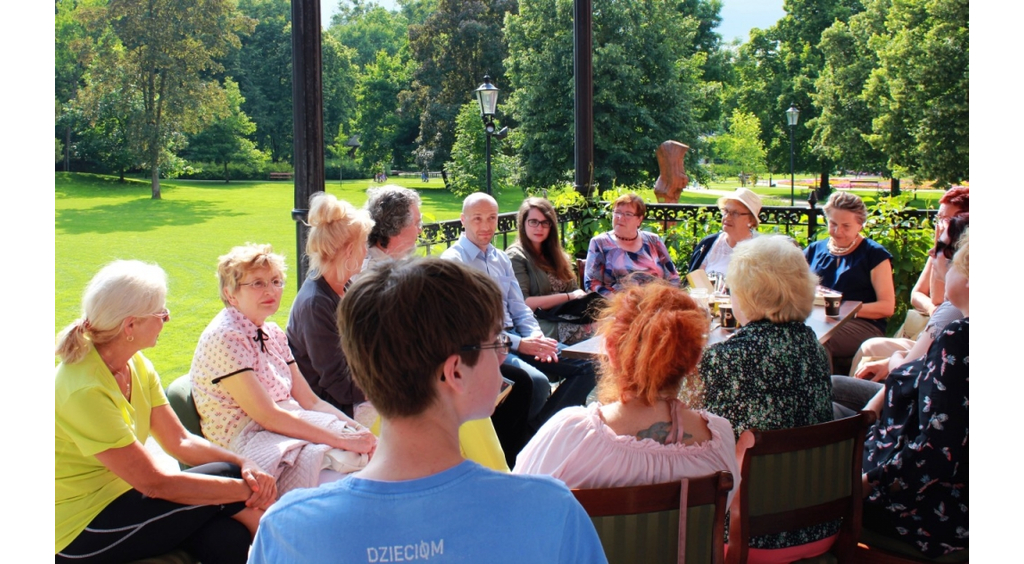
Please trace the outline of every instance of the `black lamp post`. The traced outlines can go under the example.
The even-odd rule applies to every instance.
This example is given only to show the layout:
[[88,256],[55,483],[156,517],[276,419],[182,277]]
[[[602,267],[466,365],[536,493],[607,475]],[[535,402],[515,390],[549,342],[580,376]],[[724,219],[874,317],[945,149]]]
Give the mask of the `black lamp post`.
[[797,125],[800,111],[792,104],[786,112],[787,120],[790,130],[790,154],[791,184],[791,206],[794,206],[794,202],[795,198],[794,194],[795,186],[794,159],[794,127]]
[[495,126],[493,120],[495,114],[499,89],[492,84],[489,75],[485,75],[484,82],[474,91],[480,105],[481,115],[484,123],[486,135],[486,192],[489,196],[492,192],[491,153],[491,137],[495,132]]

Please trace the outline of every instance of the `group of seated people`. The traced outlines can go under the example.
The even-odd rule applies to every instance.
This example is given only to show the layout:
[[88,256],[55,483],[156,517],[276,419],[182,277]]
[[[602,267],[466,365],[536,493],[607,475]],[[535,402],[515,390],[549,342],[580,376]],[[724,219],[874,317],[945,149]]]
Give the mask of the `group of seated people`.
[[[729,470],[737,481],[736,440],[745,429],[783,429],[824,422],[866,408],[882,413],[864,448],[865,525],[913,545],[929,557],[967,548],[967,270],[969,247],[965,216],[941,208],[925,291],[941,291],[964,318],[927,334],[880,382],[834,375],[833,361],[881,330],[895,303],[888,252],[860,234],[867,211],[853,194],[835,193],[825,207],[830,237],[802,251],[788,237],[756,234],[761,199],[745,188],[720,200],[724,231],[699,242],[689,266],[725,275],[740,328],[727,340],[708,346],[709,314],[679,288],[680,276],[659,236],[640,230],[647,206],[633,193],[613,202],[613,230],[591,240],[583,290],[558,240],[556,211],[545,198],[528,198],[518,211],[518,241],[503,253],[490,244],[497,230],[498,204],[488,194],[471,194],[462,205],[463,236],[438,258],[409,259],[421,230],[420,199],[413,190],[390,186],[371,190],[363,210],[321,192],[310,201],[309,272],[291,308],[286,332],[268,318],[278,311],[285,282],[285,260],[267,245],[240,245],[218,260],[221,310],[200,337],[189,375],[204,437],[188,434],[165,399],[156,371],[140,351],[154,345],[166,321],[166,276],[157,265],[120,260],[103,267],[84,292],[82,316],[58,335],[56,382],[56,560],[88,562],[127,561],[183,548],[204,562],[385,561],[448,554],[465,561],[604,562],[594,527],[566,488],[597,488],[664,482]],[[806,323],[820,283],[865,303],[840,349],[821,345]],[[822,554],[834,539],[839,525],[833,522],[751,540],[750,562],[784,562]],[[606,353],[598,363],[561,357],[562,347],[595,334],[603,339]],[[603,305],[592,320],[554,321],[539,314],[579,301]],[[151,434],[171,457],[194,467],[182,473],[162,469],[142,445]],[[879,375],[870,357],[855,376]],[[511,393],[497,403],[505,379],[513,382]],[[596,383],[598,402],[583,406]]]

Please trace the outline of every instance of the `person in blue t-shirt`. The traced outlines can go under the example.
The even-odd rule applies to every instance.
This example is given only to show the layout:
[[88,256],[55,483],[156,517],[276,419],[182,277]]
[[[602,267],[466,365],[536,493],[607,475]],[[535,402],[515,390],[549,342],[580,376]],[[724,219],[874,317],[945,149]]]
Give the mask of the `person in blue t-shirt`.
[[355,380],[382,417],[380,440],[375,455],[362,471],[323,487],[294,491],[284,496],[262,520],[250,555],[250,563],[289,562],[389,562],[412,560],[447,562],[607,562],[590,519],[564,484],[548,477],[503,475],[461,457],[457,430],[464,421],[490,416],[502,381],[498,369],[511,347],[508,337],[501,332],[504,308],[498,285],[485,273],[452,261],[427,258],[403,260],[372,268],[351,286],[338,311],[339,330]]

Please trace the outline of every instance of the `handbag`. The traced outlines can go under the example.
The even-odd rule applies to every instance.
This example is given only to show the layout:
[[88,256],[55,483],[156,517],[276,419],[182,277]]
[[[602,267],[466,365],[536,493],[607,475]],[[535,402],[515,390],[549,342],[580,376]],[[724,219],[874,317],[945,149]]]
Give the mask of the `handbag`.
[[548,309],[539,308],[534,311],[535,315],[538,319],[555,322],[577,324],[582,325],[594,322],[603,308],[606,304],[605,298],[596,292],[590,292],[581,298],[570,300]]

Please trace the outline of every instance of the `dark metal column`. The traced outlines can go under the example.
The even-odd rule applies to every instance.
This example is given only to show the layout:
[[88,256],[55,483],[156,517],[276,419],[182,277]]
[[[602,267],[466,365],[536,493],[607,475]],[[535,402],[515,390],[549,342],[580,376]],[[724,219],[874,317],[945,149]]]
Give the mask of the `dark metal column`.
[[294,288],[300,287],[306,276],[308,266],[304,252],[308,231],[304,223],[307,217],[309,197],[325,188],[322,92],[321,15],[319,0],[292,0],[293,127],[294,141],[293,149],[294,171],[294,208],[291,215],[296,221],[296,231],[298,278]]
[[585,197],[589,198],[593,189],[593,170],[594,162],[593,129],[592,24],[592,0],[574,0],[574,93],[575,151],[575,189]]

